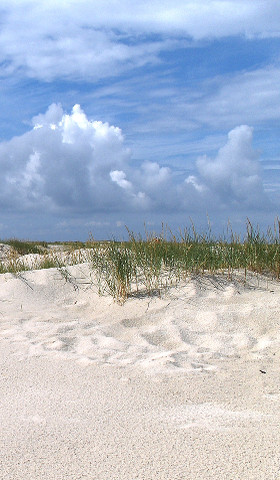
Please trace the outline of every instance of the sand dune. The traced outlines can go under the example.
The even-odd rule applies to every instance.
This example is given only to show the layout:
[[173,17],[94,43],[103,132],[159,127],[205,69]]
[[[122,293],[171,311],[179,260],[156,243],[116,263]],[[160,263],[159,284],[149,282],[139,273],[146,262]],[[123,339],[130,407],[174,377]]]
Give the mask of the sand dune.
[[1,470],[3,479],[136,479],[275,479],[280,478],[279,450],[280,362],[280,283],[251,275],[245,286],[241,275],[236,274],[232,282],[222,276],[193,278],[159,296],[134,295],[121,307],[108,296],[99,297],[89,267],[85,264],[69,267],[71,277],[69,282],[55,269],[26,272],[17,275],[0,275],[1,408]]

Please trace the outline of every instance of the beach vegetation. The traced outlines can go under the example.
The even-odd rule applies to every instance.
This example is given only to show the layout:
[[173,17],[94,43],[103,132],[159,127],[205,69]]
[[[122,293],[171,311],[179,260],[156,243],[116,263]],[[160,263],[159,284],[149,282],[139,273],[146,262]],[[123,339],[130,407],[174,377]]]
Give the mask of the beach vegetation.
[[269,275],[276,279],[280,279],[280,223],[277,219],[273,230],[269,228],[266,235],[260,233],[259,228],[255,229],[248,219],[247,223],[246,234],[243,239],[231,231],[229,235],[217,238],[213,236],[210,228],[205,234],[199,234],[192,223],[190,228],[186,228],[176,236],[167,227],[162,229],[161,235],[146,232],[145,238],[128,230],[129,241],[118,242],[114,241],[105,244],[93,243],[90,252],[89,260],[96,277],[100,294],[107,293],[111,294],[118,302],[123,303],[128,297],[136,292],[159,293],[171,286],[178,285],[179,282],[195,275],[212,274],[223,274],[231,281],[234,271],[242,271],[244,282],[246,281],[247,272]]
[[48,268],[57,268],[67,282],[72,280],[67,266],[88,262],[92,273],[92,281],[97,285],[99,294],[110,294],[117,302],[122,303],[131,295],[161,294],[164,290],[194,276],[208,274],[213,275],[222,274],[230,281],[236,271],[241,272],[244,283],[249,272],[270,276],[280,280],[280,222],[277,218],[273,228],[269,228],[265,235],[247,219],[246,232],[243,238],[232,231],[229,224],[227,234],[216,238],[212,233],[210,223],[207,233],[199,233],[192,222],[185,228],[175,235],[168,227],[163,225],[160,234],[146,231],[144,237],[127,229],[128,238],[124,241],[95,241],[92,234],[87,242],[68,242],[55,245],[56,249],[45,242],[36,243],[11,240],[6,242],[11,248],[8,255],[0,263],[0,273],[16,273],[21,271]]
[[47,247],[47,243],[45,242],[38,242],[21,240],[15,238],[6,240],[0,242],[10,246],[16,252],[20,255],[33,254],[43,254]]

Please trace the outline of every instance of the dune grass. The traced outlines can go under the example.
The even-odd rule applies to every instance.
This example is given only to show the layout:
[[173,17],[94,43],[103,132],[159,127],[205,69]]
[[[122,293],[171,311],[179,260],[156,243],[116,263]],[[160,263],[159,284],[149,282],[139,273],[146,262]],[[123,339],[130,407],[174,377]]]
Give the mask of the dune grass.
[[47,243],[45,242],[37,242],[20,240],[15,238],[11,239],[9,239],[0,243],[4,243],[12,247],[14,251],[15,251],[20,255],[33,254],[40,254],[44,253],[44,252],[47,247]]
[[128,230],[129,241],[122,242],[112,241],[106,244],[92,243],[90,252],[90,263],[96,275],[100,294],[107,292],[122,304],[133,292],[142,290],[149,294],[156,291],[160,292],[164,288],[174,285],[189,276],[196,274],[202,275],[207,272],[211,274],[224,273],[230,280],[234,271],[239,270],[244,271],[244,282],[248,271],[260,274],[269,274],[274,278],[280,279],[280,223],[277,218],[273,230],[268,228],[267,235],[261,234],[259,230],[254,228],[248,219],[246,237],[242,239],[231,231],[227,238],[214,238],[211,233],[211,229],[205,234],[198,234],[192,224],[190,229],[185,229],[177,236],[173,235],[168,229],[163,229],[160,237],[147,232],[146,239]]
[[[273,229],[269,228],[266,234],[261,234],[258,228],[254,228],[248,219],[247,224],[246,235],[242,239],[230,229],[227,236],[216,238],[212,235],[210,226],[206,234],[199,234],[193,224],[175,236],[168,228],[162,228],[161,234],[157,236],[153,233],[146,232],[145,237],[128,230],[128,240],[120,242],[114,240],[106,242],[97,242],[91,237],[86,243],[78,242],[67,242],[61,245],[61,253],[50,250],[46,243],[22,242],[14,240],[7,242],[12,248],[10,255],[5,261],[0,262],[0,273],[16,273],[23,270],[47,268],[57,268],[68,278],[67,266],[85,262],[89,262],[100,294],[109,293],[118,303],[123,303],[128,297],[136,292],[151,294],[178,283],[190,276],[197,275],[222,273],[231,279],[234,271],[238,270],[244,272],[244,282],[248,271],[260,274],[268,274],[277,279],[280,279],[280,220],[276,219]],[[25,261],[24,255],[35,252],[33,260]]]
[[11,247],[0,262],[0,273],[9,273],[16,274],[23,271],[43,269],[56,268],[60,270],[66,268],[67,266],[77,264],[86,261],[85,255],[83,250],[86,244],[81,242],[69,242],[57,244],[49,244],[46,242],[35,242],[16,239],[13,239],[0,242]]

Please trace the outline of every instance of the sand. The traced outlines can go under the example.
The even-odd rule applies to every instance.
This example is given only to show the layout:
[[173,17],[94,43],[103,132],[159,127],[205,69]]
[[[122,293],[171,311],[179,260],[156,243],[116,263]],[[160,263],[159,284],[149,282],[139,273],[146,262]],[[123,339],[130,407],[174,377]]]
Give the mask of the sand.
[[280,284],[271,280],[252,276],[245,285],[237,274],[232,282],[221,276],[193,278],[164,293],[161,298],[137,294],[120,307],[110,296],[99,297],[88,267],[84,264],[69,268],[72,274],[70,283],[55,269],[26,272],[16,276],[10,274],[0,275],[0,478],[4,480],[114,480],[241,479],[280,480],[280,348]]

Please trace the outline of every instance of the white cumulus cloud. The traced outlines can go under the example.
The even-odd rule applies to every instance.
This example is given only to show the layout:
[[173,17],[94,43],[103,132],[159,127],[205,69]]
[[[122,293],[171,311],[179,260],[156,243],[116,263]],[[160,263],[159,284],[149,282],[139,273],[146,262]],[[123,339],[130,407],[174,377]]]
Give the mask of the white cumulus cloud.
[[128,190],[130,190],[132,187],[132,183],[126,180],[126,175],[123,171],[115,170],[116,171],[111,171],[110,174],[111,180],[116,183],[122,188]]
[[0,181],[1,188],[0,197],[0,204],[22,210],[44,208],[52,210],[59,209],[85,210],[94,208],[98,210],[114,205],[113,193],[108,196],[105,190],[111,190],[111,181],[109,175],[111,169],[122,168],[130,157],[130,152],[124,145],[121,129],[99,121],[90,121],[78,105],[74,106],[71,115],[65,114],[60,105],[51,105],[45,115],[39,115],[33,119],[34,128],[30,131],[21,136],[0,144],[0,161],[2,174]]
[[161,214],[170,213],[215,210],[230,208],[243,210],[261,208],[266,208],[269,204],[264,191],[258,153],[252,148],[253,130],[249,126],[243,125],[236,128],[228,134],[228,141],[219,151],[215,159],[205,156],[198,159],[195,172],[183,180],[171,167],[162,166],[158,163],[145,161],[139,166],[134,166],[131,152],[125,145],[124,137],[120,128],[100,121],[89,120],[79,105],[74,106],[71,114],[65,113],[60,105],[52,104],[46,113],[34,117],[32,130],[7,142],[0,143],[0,206],[4,212],[41,212],[45,214],[86,215],[103,212],[109,215],[115,212],[152,212]]
[[220,202],[221,206],[230,205],[237,207],[248,208],[258,208],[267,203],[262,181],[260,163],[258,159],[258,153],[254,150],[252,145],[253,135],[253,129],[246,125],[242,125],[230,131],[228,135],[228,141],[219,151],[215,159],[211,159],[206,156],[198,158],[196,164],[198,172],[198,178],[194,177],[189,177],[188,181],[194,185],[195,189],[199,192],[207,189],[213,196],[214,202]]

